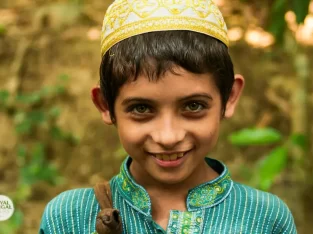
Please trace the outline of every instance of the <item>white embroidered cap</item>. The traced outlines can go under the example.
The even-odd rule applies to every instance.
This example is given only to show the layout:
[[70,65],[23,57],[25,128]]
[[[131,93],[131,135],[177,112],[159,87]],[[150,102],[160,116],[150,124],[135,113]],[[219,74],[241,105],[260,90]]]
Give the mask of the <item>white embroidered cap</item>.
[[101,54],[102,56],[115,44],[127,38],[140,34],[156,31],[179,30],[187,30],[202,33],[213,37],[221,41],[227,46],[229,45],[227,34],[227,28],[221,12],[212,0],[115,0],[109,7],[105,15],[101,35]]

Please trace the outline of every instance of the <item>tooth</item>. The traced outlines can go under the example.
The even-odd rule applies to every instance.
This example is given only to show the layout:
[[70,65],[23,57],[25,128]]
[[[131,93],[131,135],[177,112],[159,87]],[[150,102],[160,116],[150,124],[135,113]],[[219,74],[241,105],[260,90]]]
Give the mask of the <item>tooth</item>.
[[178,153],[177,156],[179,158],[183,157],[184,155],[184,153]]
[[169,155],[171,161],[173,161],[177,159],[177,154],[173,154]]
[[155,155],[157,159],[162,160],[163,160],[163,159],[162,155],[158,154],[156,155]]
[[163,155],[163,160],[167,161],[171,160],[170,159],[169,155]]

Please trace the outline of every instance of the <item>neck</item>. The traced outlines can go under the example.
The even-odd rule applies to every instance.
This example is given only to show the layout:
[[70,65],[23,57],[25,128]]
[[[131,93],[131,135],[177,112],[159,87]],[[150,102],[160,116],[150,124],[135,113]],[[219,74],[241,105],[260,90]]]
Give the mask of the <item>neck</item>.
[[131,163],[130,168],[130,172],[134,178],[137,183],[144,187],[150,196],[155,195],[163,197],[163,196],[180,197],[187,197],[189,190],[199,185],[212,180],[219,176],[217,172],[212,169],[204,160],[203,164],[199,167],[197,171],[192,174],[185,179],[177,183],[173,184],[168,184],[161,181],[156,180],[152,177],[144,170],[134,165],[134,162]]

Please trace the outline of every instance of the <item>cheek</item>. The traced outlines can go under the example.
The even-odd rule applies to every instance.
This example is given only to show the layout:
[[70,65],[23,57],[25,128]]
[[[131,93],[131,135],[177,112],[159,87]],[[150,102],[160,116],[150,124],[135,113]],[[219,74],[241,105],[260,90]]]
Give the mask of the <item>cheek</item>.
[[142,144],[145,138],[145,134],[143,129],[133,125],[134,124],[130,124],[124,123],[126,124],[121,124],[118,126],[118,130],[119,138],[126,151],[129,149],[131,150],[133,148],[138,148],[138,146]]
[[216,144],[219,134],[220,119],[218,118],[213,118],[215,119],[206,120],[198,129],[197,134],[202,144],[204,145],[211,146]]

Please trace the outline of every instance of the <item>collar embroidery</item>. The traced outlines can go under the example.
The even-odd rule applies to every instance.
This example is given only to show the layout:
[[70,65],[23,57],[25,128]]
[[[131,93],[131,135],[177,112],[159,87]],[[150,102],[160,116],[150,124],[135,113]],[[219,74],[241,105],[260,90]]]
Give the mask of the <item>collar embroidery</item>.
[[[187,207],[188,211],[193,211],[207,208],[212,207],[218,204],[224,200],[229,194],[233,186],[233,182],[228,171],[227,167],[222,163],[216,160],[209,158],[205,158],[206,162],[214,169],[219,171],[220,175],[215,179],[211,181],[202,184],[190,190],[189,190],[187,198]],[[150,216],[151,214],[151,203],[150,198],[148,194],[144,188],[135,182],[132,176],[130,175],[128,167],[132,159],[128,156],[125,161],[122,163],[120,171],[116,178],[118,187],[118,190],[128,203],[137,210],[145,215]]]
[[117,177],[116,176],[117,182],[118,190],[129,204],[140,212],[146,215],[150,215],[151,211],[151,203],[150,198],[148,194],[144,188],[135,182],[133,178],[130,174],[128,168],[132,159],[128,156],[124,161],[121,166],[120,172]]

